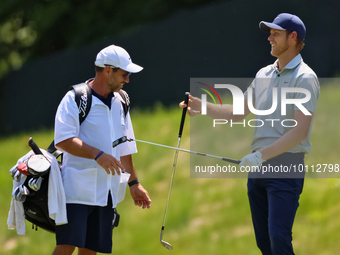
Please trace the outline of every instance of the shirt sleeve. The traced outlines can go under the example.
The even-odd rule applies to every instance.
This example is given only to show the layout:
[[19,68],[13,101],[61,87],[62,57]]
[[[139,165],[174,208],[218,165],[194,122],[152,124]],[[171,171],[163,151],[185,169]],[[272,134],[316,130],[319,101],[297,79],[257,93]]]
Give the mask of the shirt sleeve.
[[255,90],[254,92],[255,88],[255,80],[256,80],[255,78],[244,93],[244,100],[248,100],[248,89],[251,89],[252,91],[252,101],[254,104],[255,100]]
[[[130,142],[126,142],[120,145],[120,155],[123,156],[129,155],[137,152],[136,142],[134,141]],[[128,112],[126,116],[126,120],[124,136],[127,136],[128,139],[135,139],[131,120],[130,116],[130,112]]]
[[[302,76],[298,82],[297,80],[297,87],[306,89],[310,92],[311,96],[310,100],[307,102],[302,105],[309,111],[315,113],[317,104],[317,101],[319,97],[320,91],[320,85],[318,79],[313,75],[307,75],[303,77]],[[302,99],[306,97],[306,93],[296,93],[295,98],[298,99]],[[294,106],[294,110],[300,110],[295,104]]]
[[79,111],[75,101],[75,94],[73,90],[67,93],[62,100],[59,105],[56,113],[55,120],[55,132],[54,137],[55,145],[63,141],[73,137],[77,137],[79,133]]

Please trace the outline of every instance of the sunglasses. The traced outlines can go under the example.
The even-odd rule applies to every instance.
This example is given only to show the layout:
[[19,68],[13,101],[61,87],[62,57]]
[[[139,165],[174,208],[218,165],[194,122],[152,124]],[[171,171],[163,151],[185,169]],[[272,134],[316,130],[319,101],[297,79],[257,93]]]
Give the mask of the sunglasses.
[[[124,78],[124,80],[128,78],[130,76],[131,72],[127,72],[127,74],[123,76]],[[106,65],[104,66],[109,66],[113,69],[119,69],[121,68],[110,65]]]

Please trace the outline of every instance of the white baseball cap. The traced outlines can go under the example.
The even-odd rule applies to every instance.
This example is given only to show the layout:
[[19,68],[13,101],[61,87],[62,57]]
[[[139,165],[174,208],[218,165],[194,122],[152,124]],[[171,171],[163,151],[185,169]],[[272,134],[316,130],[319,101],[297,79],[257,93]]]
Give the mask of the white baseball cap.
[[133,63],[127,51],[121,47],[115,45],[111,45],[103,49],[98,53],[96,58],[95,65],[99,67],[112,66],[123,69],[124,70],[128,72],[135,73],[139,72],[144,68],[140,66]]

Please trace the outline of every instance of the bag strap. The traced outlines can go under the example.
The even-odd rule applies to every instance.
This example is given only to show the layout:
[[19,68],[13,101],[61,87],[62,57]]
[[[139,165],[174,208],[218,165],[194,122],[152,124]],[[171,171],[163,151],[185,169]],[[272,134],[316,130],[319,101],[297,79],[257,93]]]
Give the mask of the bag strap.
[[[91,108],[92,100],[92,91],[90,87],[87,83],[82,83],[75,85],[71,86],[69,90],[74,90],[75,92],[75,101],[79,110],[79,124],[81,125],[82,123],[86,118]],[[46,150],[48,152],[52,154],[57,158],[58,157],[63,153],[60,151],[55,147],[54,140],[52,142]]]
[[81,125],[82,123],[86,118],[91,108],[92,100],[92,91],[90,86],[86,83],[82,83],[80,84],[74,85],[70,87],[70,90],[74,89],[75,93],[75,101],[78,107],[79,111],[79,124]]
[[126,91],[125,91],[121,89],[118,93],[119,93],[119,94],[122,98],[124,102],[122,102],[122,104],[124,112],[125,118],[130,108],[130,99]]
[[[82,124],[82,123],[86,118],[91,108],[92,100],[92,91],[90,86],[86,83],[82,83],[80,84],[74,85],[70,87],[70,90],[74,89],[75,93],[75,101],[78,107],[79,111],[79,123]],[[121,101],[124,112],[125,118],[130,108],[130,100],[128,95],[127,92],[121,89],[118,93],[122,98],[124,102],[122,102]],[[54,139],[46,151],[52,154],[57,158],[63,153],[57,149],[54,144]]]

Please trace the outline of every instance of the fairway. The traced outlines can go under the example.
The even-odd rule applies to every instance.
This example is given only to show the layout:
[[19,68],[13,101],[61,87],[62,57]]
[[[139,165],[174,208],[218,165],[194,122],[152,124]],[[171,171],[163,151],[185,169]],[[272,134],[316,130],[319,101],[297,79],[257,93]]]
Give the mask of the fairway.
[[[118,205],[118,211],[121,215],[120,225],[114,232],[113,238],[114,244],[112,254],[133,255],[171,254],[182,255],[194,254],[201,255],[210,254],[214,255],[231,254],[261,255],[255,242],[248,202],[245,178],[190,178],[190,153],[179,152],[175,177],[167,213],[166,228],[163,238],[173,246],[173,251],[166,250],[160,243],[160,234],[175,151],[147,144],[137,143],[138,153],[132,156],[141,183],[148,191],[152,200],[151,209],[143,210],[135,206],[127,190],[126,200]],[[340,232],[340,178],[306,178],[293,230],[293,244],[297,254],[320,255],[338,255]],[[17,159],[29,151],[27,140],[31,135],[40,148],[46,148],[53,139],[53,130],[46,130],[37,132],[31,132],[0,139],[0,254],[13,255],[24,255],[29,254],[40,255],[51,254],[55,245],[54,235],[41,230],[36,231],[31,229],[31,225],[27,223],[26,236],[18,236],[15,231],[7,229],[6,221],[10,203],[12,181],[8,173],[9,169],[15,164]],[[312,153],[306,156],[306,165],[340,163],[338,131],[340,124],[338,101],[340,87],[336,84],[322,87],[312,132]],[[172,146],[176,146],[181,115],[182,111],[176,106],[167,109],[158,104],[151,110],[133,109],[131,113],[136,139]],[[225,157],[231,156],[239,159],[248,152],[253,130],[241,129],[232,133],[229,129],[224,139],[230,142],[223,152]],[[181,148],[190,149],[190,119],[187,118],[181,142]],[[237,139],[242,141],[236,144]]]

